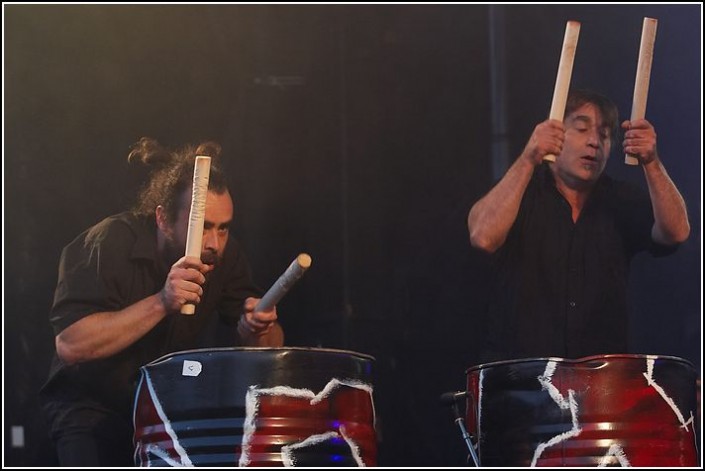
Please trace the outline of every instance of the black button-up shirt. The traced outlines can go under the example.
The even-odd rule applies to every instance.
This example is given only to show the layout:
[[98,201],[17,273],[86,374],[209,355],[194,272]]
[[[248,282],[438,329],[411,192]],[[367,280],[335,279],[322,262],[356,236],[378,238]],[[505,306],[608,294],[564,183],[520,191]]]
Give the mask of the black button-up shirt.
[[558,191],[548,163],[537,168],[524,194],[518,215],[503,246],[492,257],[495,290],[492,294],[489,309],[488,344],[482,358],[487,361],[548,356],[575,358],[591,355],[628,352],[628,328],[627,289],[630,261],[636,252],[648,250],[657,255],[668,253],[674,249],[656,245],[650,237],[654,220],[650,199],[645,191],[602,175],[593,189],[577,221],[573,223],[571,206]]

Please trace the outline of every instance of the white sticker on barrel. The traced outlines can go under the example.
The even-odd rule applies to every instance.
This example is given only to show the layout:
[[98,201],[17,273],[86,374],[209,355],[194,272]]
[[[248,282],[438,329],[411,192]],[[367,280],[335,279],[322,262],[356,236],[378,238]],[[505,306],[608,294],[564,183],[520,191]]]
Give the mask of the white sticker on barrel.
[[182,376],[192,376],[194,377],[199,376],[202,370],[202,365],[200,362],[191,360],[184,360],[182,370]]

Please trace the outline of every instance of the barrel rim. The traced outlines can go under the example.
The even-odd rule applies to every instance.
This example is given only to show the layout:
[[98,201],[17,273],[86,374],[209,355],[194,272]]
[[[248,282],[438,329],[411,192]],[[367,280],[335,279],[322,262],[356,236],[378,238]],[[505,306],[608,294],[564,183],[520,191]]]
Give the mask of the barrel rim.
[[553,361],[563,363],[574,364],[585,363],[602,359],[663,359],[675,361],[683,363],[695,370],[694,364],[690,361],[681,357],[669,355],[635,354],[603,354],[601,355],[594,355],[573,359],[558,357],[531,357],[490,362],[472,366],[465,370],[466,375],[474,371],[485,369],[492,367],[504,366],[514,364],[542,361]]
[[176,356],[184,355],[205,354],[217,352],[285,352],[292,351],[315,352],[337,354],[343,354],[355,356],[370,361],[376,361],[374,356],[349,350],[335,349],[331,348],[309,347],[212,347],[208,348],[192,349],[167,353],[148,363],[144,366],[150,366],[159,364],[167,361]]

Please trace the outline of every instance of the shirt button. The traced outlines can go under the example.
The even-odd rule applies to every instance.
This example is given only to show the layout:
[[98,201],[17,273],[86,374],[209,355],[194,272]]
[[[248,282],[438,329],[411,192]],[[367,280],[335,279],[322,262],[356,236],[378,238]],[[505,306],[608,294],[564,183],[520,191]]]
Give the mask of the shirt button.
[[570,301],[569,303],[570,307],[574,307],[576,306],[576,302],[574,301]]

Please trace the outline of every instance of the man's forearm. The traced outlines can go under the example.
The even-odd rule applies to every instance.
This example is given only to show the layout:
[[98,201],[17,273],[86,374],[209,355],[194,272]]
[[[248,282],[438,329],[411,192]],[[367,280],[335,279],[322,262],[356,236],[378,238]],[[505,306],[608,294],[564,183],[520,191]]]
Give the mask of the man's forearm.
[[66,364],[74,364],[109,357],[123,350],[141,338],[166,316],[166,310],[158,293],[133,304],[119,311],[109,312],[97,312],[81,319],[68,327],[58,334],[55,339],[57,354]]
[[468,217],[468,227],[471,244],[477,248],[492,253],[502,246],[517,216],[522,198],[534,171],[534,166],[523,158],[518,158],[503,177],[492,190],[475,204],[470,211]]
[[689,237],[690,229],[686,206],[684,200],[659,159],[655,159],[643,166],[653,208],[655,222],[652,232],[652,237],[655,241],[663,244],[670,245],[684,242]]

